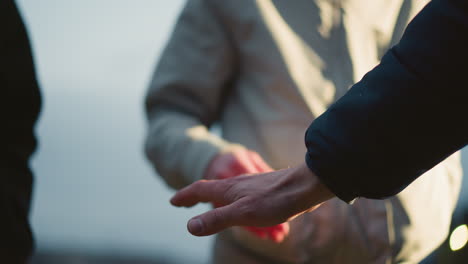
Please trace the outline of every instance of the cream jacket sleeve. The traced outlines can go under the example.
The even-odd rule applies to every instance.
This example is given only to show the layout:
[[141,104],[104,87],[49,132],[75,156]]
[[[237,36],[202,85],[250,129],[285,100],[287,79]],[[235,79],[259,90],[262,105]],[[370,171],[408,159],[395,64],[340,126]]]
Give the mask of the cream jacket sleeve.
[[180,188],[202,178],[205,168],[211,159],[218,153],[239,146],[226,141],[207,130],[217,119],[221,111],[222,103],[229,90],[232,79],[236,72],[235,51],[223,26],[207,1],[190,0],[183,10],[155,71],[146,99],[146,108],[149,126],[145,144],[145,153],[157,171],[172,188]]
[[[316,115],[345,92],[347,88],[378,62],[378,47],[384,50],[392,39],[397,39],[411,15],[425,0],[355,0],[339,1],[323,0],[277,1],[267,0],[245,1],[189,0],[160,59],[146,98],[149,127],[146,142],[146,153],[152,164],[170,186],[179,188],[203,177],[206,166],[217,153],[241,146],[232,143],[236,141],[256,151],[274,168],[284,168],[302,160],[306,149],[303,143],[304,131]],[[239,253],[223,255],[219,263],[248,263],[236,257],[248,258],[251,263],[417,263],[445,239],[460,186],[461,174],[459,156],[454,156],[414,184],[409,190],[386,200],[359,199],[352,207],[335,199],[310,214],[306,214],[290,222],[291,232],[284,243],[276,244],[256,237],[241,229],[232,228],[220,235],[225,245],[243,249]],[[209,126],[219,121],[223,129],[223,139],[209,132]],[[433,199],[423,199],[420,193],[433,193]],[[215,255],[222,255],[223,250],[221,246],[215,250]]]

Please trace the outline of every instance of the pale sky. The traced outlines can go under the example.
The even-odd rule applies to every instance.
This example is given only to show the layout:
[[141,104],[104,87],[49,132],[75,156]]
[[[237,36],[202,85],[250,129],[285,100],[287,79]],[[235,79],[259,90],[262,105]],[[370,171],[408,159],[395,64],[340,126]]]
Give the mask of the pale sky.
[[168,202],[172,193],[154,173],[143,157],[142,148],[145,126],[142,101],[146,87],[155,63],[184,1],[178,0],[119,0],[23,0],[18,2],[30,31],[44,102],[41,118],[37,128],[40,142],[40,147],[33,162],[33,168],[36,175],[32,221],[39,249],[61,248],[92,252],[100,251],[136,255],[157,255],[162,252],[183,257],[198,256],[202,261],[208,257],[211,238],[195,238],[186,232],[186,222],[190,217],[201,212],[203,206],[192,210],[172,208]]

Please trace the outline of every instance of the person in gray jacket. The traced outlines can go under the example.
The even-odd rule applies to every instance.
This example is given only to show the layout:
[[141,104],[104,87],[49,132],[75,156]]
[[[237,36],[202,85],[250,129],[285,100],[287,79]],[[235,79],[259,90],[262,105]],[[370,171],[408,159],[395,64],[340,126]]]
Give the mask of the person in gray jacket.
[[[241,174],[262,172],[301,164],[306,149],[303,143],[303,135],[312,120],[322,113],[370,68],[377,65],[380,55],[393,43],[397,42],[408,20],[424,5],[426,1],[381,0],[358,1],[304,0],[291,2],[262,0],[254,1],[228,1],[192,0],[187,2],[158,65],[146,98],[149,127],[146,143],[147,156],[158,172],[171,187],[179,189],[198,180],[228,178]],[[250,230],[234,227],[222,232],[216,240],[213,263],[417,263],[439,245],[445,238],[460,187],[461,171],[458,155],[454,155],[438,166],[404,192],[385,200],[359,199],[352,207],[338,199],[333,199],[310,214],[304,214],[275,230]],[[438,199],[428,200],[420,193],[436,192],[441,194]],[[218,122],[222,129],[222,136],[217,135],[208,129]]]

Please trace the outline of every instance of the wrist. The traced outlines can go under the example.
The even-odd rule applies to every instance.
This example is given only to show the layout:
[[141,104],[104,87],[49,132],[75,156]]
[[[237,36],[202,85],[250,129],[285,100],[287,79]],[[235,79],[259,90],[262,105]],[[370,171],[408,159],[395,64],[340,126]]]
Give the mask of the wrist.
[[320,204],[336,196],[329,190],[327,186],[322,183],[317,175],[312,171],[308,167],[305,163],[303,163],[294,169],[294,173],[299,180],[299,184],[303,184],[303,193],[301,194],[302,198],[307,202],[303,205],[308,208],[306,209],[311,209]]

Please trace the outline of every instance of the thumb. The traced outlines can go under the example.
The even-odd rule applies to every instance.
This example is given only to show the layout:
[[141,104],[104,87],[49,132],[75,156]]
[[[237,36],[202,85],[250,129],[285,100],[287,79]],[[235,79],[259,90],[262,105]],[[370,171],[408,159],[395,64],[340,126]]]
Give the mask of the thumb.
[[193,218],[188,222],[187,227],[188,231],[192,234],[196,236],[205,236],[214,234],[234,225],[238,216],[235,212],[235,208],[232,204],[216,208],[209,211]]

